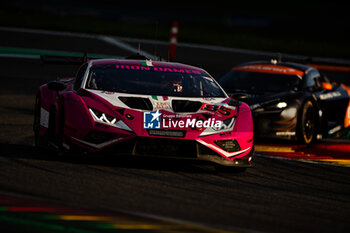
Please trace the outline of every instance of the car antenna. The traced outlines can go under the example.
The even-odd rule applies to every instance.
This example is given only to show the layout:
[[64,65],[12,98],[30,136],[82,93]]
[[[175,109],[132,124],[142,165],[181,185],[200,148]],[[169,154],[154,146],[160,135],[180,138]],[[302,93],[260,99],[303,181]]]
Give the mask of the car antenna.
[[82,63],[86,63],[88,61],[87,52],[85,51],[82,59]]
[[141,44],[139,40],[138,45],[137,55],[139,56],[140,54],[141,48]]
[[277,55],[278,59],[278,63],[281,63],[282,61],[282,53],[278,52]]

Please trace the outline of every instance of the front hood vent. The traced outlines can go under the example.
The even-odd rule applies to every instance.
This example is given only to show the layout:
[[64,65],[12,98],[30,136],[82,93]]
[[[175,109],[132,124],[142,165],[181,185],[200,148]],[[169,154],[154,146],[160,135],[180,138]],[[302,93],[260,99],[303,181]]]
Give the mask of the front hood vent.
[[134,97],[126,97],[122,96],[124,97],[119,97],[120,100],[126,105],[130,108],[135,109],[151,111],[153,110],[153,106],[151,102],[148,98]]
[[180,100],[173,100],[172,103],[172,107],[174,112],[176,113],[193,112],[197,112],[200,108],[202,104],[202,102],[198,101]]

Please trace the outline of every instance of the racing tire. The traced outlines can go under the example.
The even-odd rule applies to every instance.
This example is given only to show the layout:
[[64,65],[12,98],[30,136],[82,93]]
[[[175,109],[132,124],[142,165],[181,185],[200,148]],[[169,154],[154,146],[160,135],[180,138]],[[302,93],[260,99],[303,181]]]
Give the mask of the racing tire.
[[298,141],[303,144],[309,144],[314,141],[315,137],[315,135],[316,129],[315,131],[316,122],[317,118],[315,108],[313,103],[311,100],[307,100],[302,106],[300,110],[300,114],[298,124]]

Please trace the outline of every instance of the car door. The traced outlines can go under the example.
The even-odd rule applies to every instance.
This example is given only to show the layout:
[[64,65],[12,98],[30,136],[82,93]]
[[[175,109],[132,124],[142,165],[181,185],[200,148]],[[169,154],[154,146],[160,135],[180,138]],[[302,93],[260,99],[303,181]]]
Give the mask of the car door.
[[344,118],[347,108],[348,98],[347,92],[340,86],[335,85],[330,83],[326,76],[320,74],[317,70],[313,69],[308,74],[309,85],[313,85],[312,88],[313,95],[316,97],[319,108],[319,115],[321,119],[321,126],[323,133],[329,136],[339,131],[343,128],[344,124]]

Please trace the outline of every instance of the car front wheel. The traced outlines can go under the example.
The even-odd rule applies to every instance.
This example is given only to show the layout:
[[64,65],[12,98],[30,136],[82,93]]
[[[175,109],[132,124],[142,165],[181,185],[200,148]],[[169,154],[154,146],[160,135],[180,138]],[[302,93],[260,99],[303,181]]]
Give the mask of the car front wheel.
[[298,137],[299,141],[304,144],[308,144],[312,142],[314,140],[315,132],[315,126],[316,118],[315,109],[312,101],[308,100],[303,104],[303,105],[301,109],[299,126],[298,129],[299,132]]

